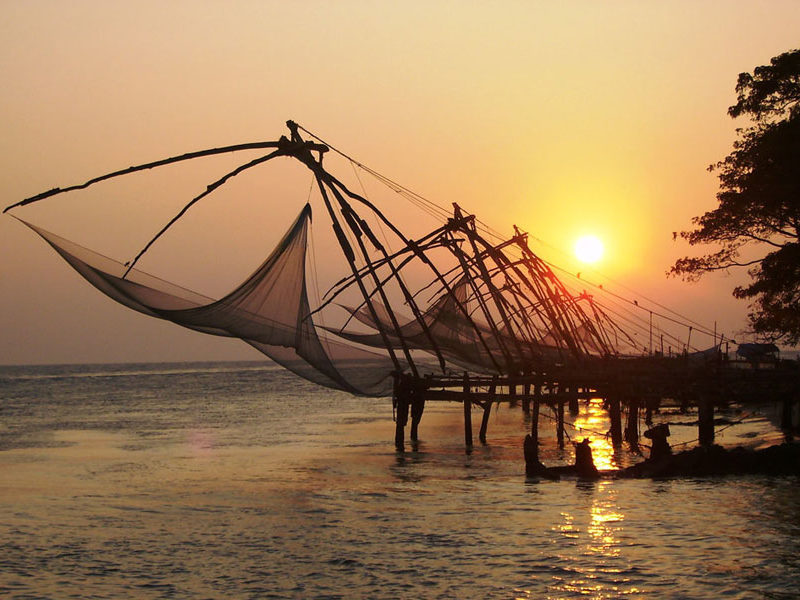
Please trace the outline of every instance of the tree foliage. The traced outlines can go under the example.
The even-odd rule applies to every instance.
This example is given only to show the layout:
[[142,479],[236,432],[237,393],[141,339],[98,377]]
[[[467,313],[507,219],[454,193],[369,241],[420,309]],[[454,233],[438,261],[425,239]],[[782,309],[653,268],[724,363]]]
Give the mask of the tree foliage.
[[[680,258],[669,272],[692,281],[707,272],[748,266],[751,284],[734,288],[733,296],[750,301],[749,319],[753,331],[767,339],[795,344],[800,341],[800,50],[793,50],[773,58],[769,64],[739,75],[736,88],[737,102],[727,110],[732,118],[749,117],[750,125],[738,129],[732,152],[721,161],[708,167],[719,177],[718,207],[693,219],[694,229],[677,233],[691,245],[714,244],[718,249],[704,256]],[[742,260],[742,250],[755,246],[763,256],[752,260]]]

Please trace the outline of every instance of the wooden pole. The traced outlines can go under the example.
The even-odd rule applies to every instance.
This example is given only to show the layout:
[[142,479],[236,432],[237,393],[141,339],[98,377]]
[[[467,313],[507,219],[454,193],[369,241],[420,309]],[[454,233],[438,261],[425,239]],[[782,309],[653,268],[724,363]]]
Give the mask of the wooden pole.
[[526,415],[530,413],[531,400],[530,395],[531,389],[531,385],[529,382],[523,384],[523,398],[522,407],[523,411]]
[[536,452],[536,457],[538,461],[538,425],[541,402],[541,395],[542,387],[541,383],[536,383],[534,386],[534,391],[533,408],[531,418],[531,434]]
[[496,383],[493,381],[489,388],[489,399],[484,402],[483,407],[483,413],[481,425],[479,433],[479,439],[482,444],[486,444],[486,435],[492,406],[494,402],[494,397],[496,393]]
[[[375,205],[365,198],[351,191],[341,182],[321,167],[321,162],[310,159],[310,153],[306,152],[305,154],[292,154],[309,167],[319,177],[322,172],[325,178],[331,185],[335,185],[347,196],[361,203],[369,208],[381,222],[385,225],[408,247],[416,248],[416,244],[407,238],[392,221],[387,218]],[[469,310],[456,297],[451,287],[433,262],[420,252],[420,257],[423,263],[429,267],[443,287],[454,301],[456,306],[470,325],[494,366],[499,370],[500,366],[486,341],[480,327],[475,323]],[[288,121],[287,125],[293,130],[293,137],[299,138],[295,129],[301,129],[319,140],[320,138],[292,121]],[[357,280],[359,276],[357,272],[354,276]]]
[[556,401],[557,417],[557,440],[559,449],[564,449],[564,405],[565,403],[562,397],[559,396]]
[[569,412],[571,416],[577,416],[579,413],[579,399],[578,386],[572,385],[569,389],[568,395],[569,401]]
[[472,401],[470,395],[471,390],[470,386],[469,375],[465,371],[463,382],[463,392],[464,396],[463,401],[464,423],[465,443],[468,452],[473,447],[471,415],[471,407]]
[[[109,173],[89,180],[84,183],[63,188],[55,188],[39,194],[7,207],[3,211],[3,213],[18,206],[23,206],[59,194],[76,190],[84,189],[96,183],[112,178],[143,170],[147,170],[181,161],[191,160],[195,158],[246,150],[278,148],[285,143],[281,141],[269,141],[267,142],[247,143],[193,152],[127,168]],[[313,150],[326,151],[328,147],[313,143],[308,146]]]
[[639,438],[638,423],[640,403],[638,398],[630,398],[628,406],[628,417],[625,430],[625,439],[632,447],[638,447]]
[[[311,163],[316,176],[317,184],[330,218],[337,239],[350,267],[360,292],[365,301],[371,317],[377,328],[386,349],[397,371],[403,371],[387,333],[382,325],[362,279],[359,275],[355,260],[355,254],[341,226],[331,203],[322,179],[325,172],[314,163]],[[416,375],[414,362],[410,361],[409,365]]]
[[[454,241],[448,248],[454,254],[462,268],[467,284],[470,288],[475,299],[483,315],[485,321],[488,325],[506,364],[506,368],[502,369],[507,371],[507,366],[514,362],[513,354],[507,347],[503,337],[495,321],[489,306],[480,290],[467,260],[470,257],[462,250],[458,244]],[[466,232],[466,228],[457,230]],[[451,238],[455,237],[450,233]],[[456,218],[460,218],[459,214]]]
[[[339,203],[339,207],[345,222],[351,229],[355,241],[362,255],[366,269],[372,280],[391,322],[394,336],[398,339],[405,358],[414,376],[418,375],[416,366],[411,356],[409,346],[403,335],[403,332],[391,305],[362,238],[363,229],[352,209],[334,185],[329,184],[331,191]],[[380,323],[372,303],[372,296],[365,291],[361,291],[363,298],[367,304],[376,326],[380,329]],[[352,272],[357,276],[359,269],[353,265]],[[328,204],[327,195],[321,188],[321,193]],[[362,282],[357,282],[360,288],[364,289]],[[320,188],[323,186],[318,178]],[[330,218],[334,218],[332,211]]]
[[622,434],[621,417],[620,400],[618,395],[615,392],[609,399],[609,416],[611,424],[610,432],[611,432],[612,444],[615,448],[621,446],[622,442]]
[[645,422],[648,426],[652,425],[652,417],[653,407],[655,400],[652,394],[649,392],[645,399]]
[[408,388],[407,384],[403,379],[403,375],[400,375],[400,379],[396,387],[396,417],[395,447],[398,452],[404,452],[404,429],[408,419],[409,407]]
[[[511,318],[505,309],[507,301],[495,285],[483,259],[483,255],[477,246],[476,239],[489,246],[478,233],[475,228],[474,215],[461,222],[463,225],[459,230],[467,236],[473,251],[474,263],[478,268],[483,278],[483,282],[494,301],[494,307],[502,320],[505,330],[510,335],[517,356],[524,357],[523,348],[517,336],[511,322]],[[506,336],[500,336],[496,325],[493,329],[497,338],[497,342],[507,349],[505,340]],[[498,261],[501,251],[489,252],[497,266],[506,271]],[[454,217],[461,217],[460,208],[454,202]],[[513,363],[510,359],[509,364]]]
[[415,444],[418,440],[418,427],[424,411],[425,401],[423,390],[415,386],[413,389],[413,393],[411,399],[411,421],[410,440]]
[[698,406],[698,435],[700,446],[708,446],[713,444],[714,440],[714,405],[712,400],[707,394],[703,394],[699,397]]

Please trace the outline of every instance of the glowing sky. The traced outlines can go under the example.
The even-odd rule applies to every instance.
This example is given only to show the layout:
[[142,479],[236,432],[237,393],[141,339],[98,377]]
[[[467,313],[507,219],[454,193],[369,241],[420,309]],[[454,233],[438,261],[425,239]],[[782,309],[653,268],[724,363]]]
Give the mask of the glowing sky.
[[[605,255],[597,270],[622,285],[732,333],[743,327],[746,307],[729,296],[738,278],[719,274],[693,286],[665,278],[664,273],[688,249],[672,240],[672,231],[689,228],[691,217],[714,207],[717,181],[705,168],[729,152],[737,124],[726,116],[738,74],[798,45],[799,2],[304,2],[80,2],[0,2],[0,116],[2,120],[0,186],[4,206],[51,187],[67,185],[113,169],[195,149],[274,138],[284,133],[284,120],[294,119],[385,174],[447,207],[455,200],[504,233],[515,223],[535,235],[534,250],[569,269],[575,239],[590,233],[604,241]],[[125,311],[90,288],[30,232],[6,214],[0,221],[0,363],[185,360],[260,357],[241,343],[204,337]],[[52,199],[46,210],[22,209],[16,213],[90,245],[99,231],[137,246],[179,207],[149,204],[142,215],[130,210],[131,199],[112,197],[88,211],[73,197]],[[248,237],[253,230],[275,240],[302,204],[306,190],[299,191],[296,205],[288,207],[254,203],[244,226],[223,208],[209,208],[203,231],[218,246],[199,262],[236,263],[238,249],[225,249],[225,240]],[[164,190],[158,180],[139,191],[149,198]]]

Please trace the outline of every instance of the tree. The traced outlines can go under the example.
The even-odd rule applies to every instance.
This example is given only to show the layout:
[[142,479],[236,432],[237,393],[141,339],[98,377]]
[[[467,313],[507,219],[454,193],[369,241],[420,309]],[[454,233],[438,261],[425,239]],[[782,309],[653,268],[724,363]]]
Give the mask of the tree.
[[[717,208],[691,220],[696,229],[672,234],[687,240],[690,245],[715,244],[719,249],[703,256],[680,258],[668,273],[694,281],[707,272],[748,266],[751,284],[734,288],[733,296],[750,301],[749,319],[753,332],[766,339],[793,344],[800,342],[800,50],[792,50],[771,59],[770,65],[756,67],[752,73],[740,73],[736,86],[737,102],[727,110],[731,118],[750,117],[750,125],[738,129],[732,152],[723,160],[710,166],[709,170],[717,173],[720,183]],[[750,261],[740,258],[746,247],[765,255]]]

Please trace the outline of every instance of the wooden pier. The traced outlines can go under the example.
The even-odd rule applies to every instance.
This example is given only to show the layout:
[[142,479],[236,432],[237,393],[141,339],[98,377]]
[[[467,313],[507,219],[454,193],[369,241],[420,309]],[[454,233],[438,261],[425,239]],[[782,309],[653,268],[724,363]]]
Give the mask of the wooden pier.
[[781,427],[789,438],[800,429],[795,417],[795,407],[800,401],[800,372],[796,363],[788,361],[761,369],[719,358],[701,365],[692,365],[683,358],[647,357],[632,359],[611,359],[588,364],[578,368],[560,368],[547,373],[506,376],[478,376],[465,373],[460,376],[429,375],[420,377],[404,374],[396,375],[393,398],[396,414],[395,444],[398,451],[405,450],[405,428],[411,413],[411,443],[417,442],[424,406],[427,401],[459,402],[463,405],[465,446],[468,452],[474,444],[472,412],[474,406],[482,411],[478,440],[486,444],[490,410],[495,403],[506,402],[520,403],[524,412],[530,415],[532,440],[538,443],[541,407],[546,406],[554,411],[556,440],[560,448],[564,448],[565,410],[574,418],[579,415],[581,400],[601,398],[608,413],[610,428],[608,433],[613,447],[620,447],[625,442],[636,447],[642,434],[639,430],[640,413],[644,413],[645,423],[652,423],[652,414],[662,408],[675,407],[685,411],[696,410],[698,416],[697,439],[701,446],[713,445],[715,411],[734,403],[745,405],[771,401],[781,403]]
[[[199,332],[240,339],[308,381],[361,396],[380,398],[392,392],[396,416],[395,447],[403,452],[409,418],[411,442],[417,441],[426,401],[454,401],[463,404],[465,447],[473,447],[472,408],[483,410],[477,439],[487,442],[490,409],[497,402],[519,402],[532,419],[528,454],[538,453],[539,422],[543,403],[555,412],[557,445],[564,448],[567,418],[579,415],[581,399],[602,397],[609,415],[611,444],[639,444],[639,415],[643,410],[646,422],[666,403],[698,410],[698,442],[706,446],[714,443],[714,411],[733,401],[746,403],[767,398],[783,402],[783,428],[792,436],[799,391],[796,363],[776,363],[770,368],[739,368],[720,353],[726,336],[683,317],[660,305],[621,296],[556,267],[532,250],[527,233],[513,225],[513,234],[497,232],[454,202],[450,211],[355,161],[292,120],[287,122],[288,134],[271,141],[260,141],[190,152],[113,171],[74,185],[49,189],[5,208],[4,212],[116,178],[198,158],[255,150],[262,152],[205,186],[127,262],[119,262],[27,223],[95,288],[128,308]],[[279,243],[255,272],[217,301],[134,269],[142,255],[194,205],[239,174],[279,159],[292,158],[309,170],[317,186]],[[308,258],[312,198],[335,243],[330,248],[342,271],[312,309],[308,293]],[[350,189],[322,165],[325,154],[337,157],[386,186],[392,200],[382,206]],[[398,195],[436,219],[405,233],[398,227]],[[740,344],[736,354],[760,361],[779,350],[768,344]],[[696,347],[699,335],[710,337],[711,347]],[[659,332],[661,353],[654,353],[654,331]],[[575,279],[565,284],[553,268]],[[684,352],[673,357],[671,344]]]

